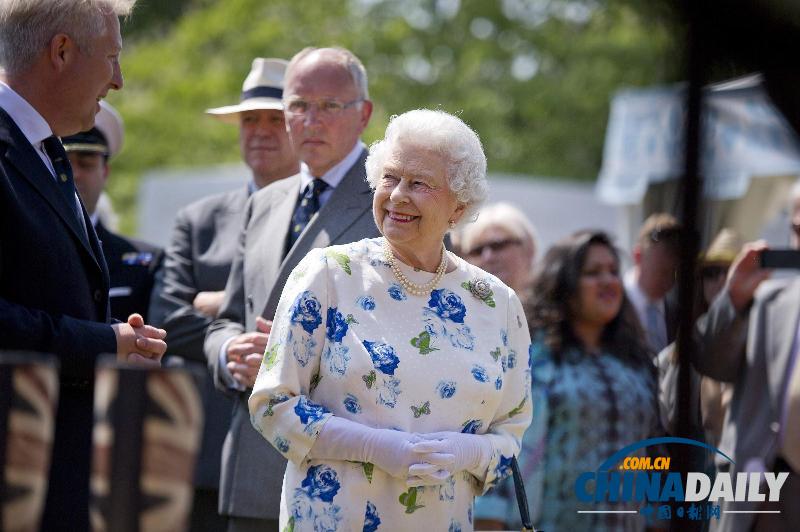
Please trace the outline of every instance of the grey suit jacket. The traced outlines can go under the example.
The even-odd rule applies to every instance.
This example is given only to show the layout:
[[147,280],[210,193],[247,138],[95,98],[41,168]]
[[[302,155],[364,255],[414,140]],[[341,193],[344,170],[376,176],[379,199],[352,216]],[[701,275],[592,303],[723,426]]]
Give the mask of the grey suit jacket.
[[[218,387],[226,387],[219,375],[219,351],[227,339],[246,331],[255,331],[255,317],[273,318],[286,278],[310,249],[351,242],[379,235],[371,211],[372,194],[366,182],[364,164],[367,154],[365,150],[333,192],[330,198],[308,225],[288,254],[284,257],[286,237],[299,194],[300,175],[274,183],[254,194],[249,201],[236,255],[226,289],[226,296],[218,319],[209,327],[205,343],[205,352]],[[220,513],[240,517],[275,519],[279,517],[280,495],[286,461],[251,425],[247,406],[248,392],[240,393],[223,452]]]
[[[701,350],[695,365],[700,372],[718,380],[734,383],[734,394],[724,423],[720,449],[733,458],[735,465],[718,455],[717,460],[720,470],[730,471],[734,479],[736,473],[752,469],[772,470],[779,451],[779,439],[782,408],[785,402],[785,389],[788,363],[800,316],[800,278],[787,282],[766,282],[757,292],[749,312],[743,315],[737,313],[726,293],[715,300],[705,319],[697,323]],[[754,514],[724,514],[725,510],[755,510],[758,503],[740,503],[724,503],[723,514],[716,530],[733,531],[749,531],[754,519]],[[795,504],[800,498],[800,493],[788,493],[785,488],[781,493],[781,502]]]
[[[204,198],[181,209],[177,215],[170,245],[167,249],[163,267],[159,270],[152,294],[149,315],[152,324],[162,327],[168,331],[168,354],[179,356],[202,366],[203,373],[207,374],[203,346],[206,330],[213,320],[192,307],[194,298],[200,291],[219,291],[224,290],[235,253],[237,239],[241,228],[248,196],[247,187],[242,187],[233,191]],[[195,486],[218,490],[220,477],[221,449],[230,424],[233,400],[216,389],[209,374],[201,384],[201,393],[205,418],[202,444],[195,474]]]

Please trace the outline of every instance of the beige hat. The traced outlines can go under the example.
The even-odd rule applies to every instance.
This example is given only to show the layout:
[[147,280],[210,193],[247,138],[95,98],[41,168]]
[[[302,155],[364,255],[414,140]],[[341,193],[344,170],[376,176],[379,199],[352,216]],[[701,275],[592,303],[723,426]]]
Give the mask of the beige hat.
[[90,130],[62,138],[62,142],[66,151],[98,153],[112,157],[120,151],[124,138],[124,131],[122,118],[116,110],[106,101],[100,100],[100,109],[95,118],[95,126]]
[[725,265],[731,264],[739,252],[742,246],[742,241],[737,232],[729,228],[723,228],[715,237],[702,257],[701,260],[702,265],[720,264]]
[[242,92],[239,104],[209,109],[205,112],[227,123],[238,123],[238,114],[244,111],[270,109],[283,110],[282,96],[283,96],[284,77],[288,62],[282,59],[270,58],[254,58],[250,72],[243,83]]

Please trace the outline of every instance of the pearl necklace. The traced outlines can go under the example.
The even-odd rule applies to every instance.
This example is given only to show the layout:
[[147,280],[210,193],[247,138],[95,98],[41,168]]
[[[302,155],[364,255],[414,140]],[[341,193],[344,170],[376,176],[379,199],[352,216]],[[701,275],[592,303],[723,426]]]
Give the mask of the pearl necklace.
[[415,296],[424,296],[430,293],[438,284],[441,280],[446,270],[447,262],[448,262],[446,248],[442,244],[441,260],[431,281],[421,285],[414,283],[402,272],[397,264],[397,260],[387,241],[384,241],[384,256],[390,267],[396,279],[405,290]]

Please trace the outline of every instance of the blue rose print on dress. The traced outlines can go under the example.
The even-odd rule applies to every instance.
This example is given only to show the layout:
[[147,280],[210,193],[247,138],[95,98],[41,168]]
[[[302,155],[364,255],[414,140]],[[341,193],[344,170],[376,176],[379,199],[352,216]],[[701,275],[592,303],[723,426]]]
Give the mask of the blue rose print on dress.
[[517,358],[516,351],[512,349],[509,349],[508,355],[507,366],[508,369],[512,369],[516,367]]
[[401,285],[397,283],[392,283],[388,289],[388,292],[391,298],[398,301],[402,301],[407,299],[407,295]]
[[454,292],[444,288],[432,291],[430,300],[428,302],[428,307],[432,309],[442,320],[449,320],[458,323],[464,323],[464,319],[466,314],[466,309],[461,298]]
[[472,351],[475,346],[475,338],[471,333],[470,326],[464,325],[461,327],[457,328],[455,332],[451,335],[450,341],[453,346],[462,348]]
[[489,378],[485,368],[479,365],[473,365],[471,371],[472,374],[475,380],[479,382],[484,382],[482,383],[488,382]]
[[326,345],[322,355],[322,359],[328,366],[329,371],[334,375],[344,376],[350,359],[349,348],[341,344],[336,343]]
[[330,341],[340,343],[346,334],[349,326],[344,316],[338,311],[337,307],[330,307],[327,312],[326,327],[326,333],[327,337]]
[[501,376],[498,376],[495,382],[495,386],[496,390],[500,390],[502,389],[503,381]]
[[510,475],[512,471],[511,467],[512,459],[514,457],[507,457],[500,454],[500,458],[495,468],[494,473],[496,477],[496,482],[500,481]]
[[400,382],[395,376],[390,376],[383,379],[383,383],[377,389],[378,394],[377,403],[391,408],[395,407],[397,403],[397,396],[401,393],[400,386]]
[[310,527],[317,531],[333,531],[337,530],[342,519],[341,512],[341,507],[332,503],[341,486],[336,471],[327,465],[317,465],[309,468],[306,478],[301,482],[301,488],[296,488],[291,507],[292,516],[297,523],[307,520],[312,522]]
[[438,496],[440,501],[453,501],[455,497],[455,479],[453,476],[449,476],[439,487],[439,492]]
[[312,336],[299,335],[298,337],[290,330],[287,336],[287,342],[290,346],[291,351],[293,356],[301,367],[305,367],[308,363],[312,356],[317,343]]
[[451,398],[455,394],[456,390],[456,383],[453,381],[440,381],[437,385],[436,389],[439,394],[441,398],[446,399]]
[[500,332],[501,336],[501,340],[504,347],[508,347],[508,337],[507,330],[503,329],[502,328]]
[[372,502],[368,501],[367,503],[365,515],[363,528],[363,532],[373,532],[377,531],[380,524],[381,524],[381,520],[376,508],[376,507]]
[[484,423],[480,420],[475,419],[467,421],[463,424],[462,433],[472,434],[476,434],[481,428]]
[[288,440],[280,436],[276,436],[274,442],[275,447],[282,453],[286,453],[289,451],[290,447]]
[[323,418],[325,414],[329,412],[325,407],[318,405],[307,400],[304,396],[300,396],[294,410],[296,414],[304,425],[307,425],[306,430],[308,430],[309,426]]
[[356,302],[359,307],[366,311],[371,311],[376,308],[375,299],[371,296],[361,296],[357,298]]
[[448,532],[461,532],[462,528],[459,522],[454,519],[451,519],[451,522],[449,527]]
[[357,398],[352,394],[347,394],[346,398],[344,399],[343,403],[347,411],[353,414],[361,413],[362,409]]
[[321,306],[318,300],[314,294],[307,290],[298,295],[294,303],[291,308],[291,324],[298,324],[309,334],[313,334],[314,330],[322,323],[321,311]]
[[301,485],[311,498],[319,499],[325,502],[332,502],[341,487],[336,471],[329,466],[321,464],[309,468],[306,478],[302,481]]
[[381,342],[371,342],[366,340],[362,342],[369,353],[376,369],[387,375],[393,375],[399,364],[399,359],[394,349],[391,345]]

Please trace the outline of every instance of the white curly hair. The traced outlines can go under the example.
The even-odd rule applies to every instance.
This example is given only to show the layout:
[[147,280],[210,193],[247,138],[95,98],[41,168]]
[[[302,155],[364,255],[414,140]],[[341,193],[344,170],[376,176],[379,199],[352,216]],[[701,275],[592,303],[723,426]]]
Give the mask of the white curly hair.
[[487,166],[486,158],[478,135],[462,119],[440,110],[417,109],[398,115],[392,116],[386,130],[384,139],[374,142],[370,147],[370,153],[366,162],[367,181],[373,190],[378,186],[383,167],[393,145],[403,140],[422,145],[440,154],[447,162],[447,180],[450,190],[455,194],[458,201],[465,206],[464,213],[459,222],[458,227],[475,220],[478,210],[488,197]]

